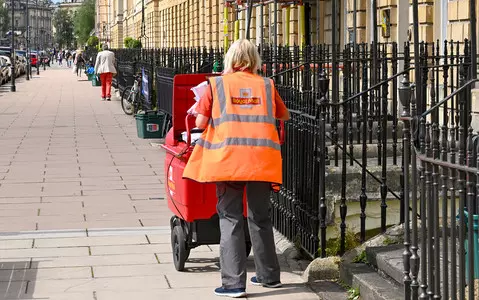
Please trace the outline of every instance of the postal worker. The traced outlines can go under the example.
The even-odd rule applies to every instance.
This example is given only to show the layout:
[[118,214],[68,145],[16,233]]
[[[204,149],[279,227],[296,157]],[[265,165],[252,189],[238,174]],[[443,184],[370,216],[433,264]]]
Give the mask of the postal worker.
[[256,275],[250,279],[250,284],[273,288],[281,287],[280,269],[276,253],[271,220],[269,214],[269,205],[272,184],[282,184],[282,161],[276,119],[289,120],[289,112],[278,93],[271,79],[258,76],[257,72],[261,65],[260,57],[255,45],[247,39],[240,39],[233,43],[225,56],[223,76],[209,78],[210,87],[200,100],[197,109],[196,127],[205,129],[197,143],[182,176],[200,182],[216,182],[218,202],[217,207],[221,234],[220,245],[220,258],[222,286],[214,290],[216,295],[237,298],[246,296],[246,248],[244,231],[243,202],[243,194],[246,189],[248,224],[254,255]]

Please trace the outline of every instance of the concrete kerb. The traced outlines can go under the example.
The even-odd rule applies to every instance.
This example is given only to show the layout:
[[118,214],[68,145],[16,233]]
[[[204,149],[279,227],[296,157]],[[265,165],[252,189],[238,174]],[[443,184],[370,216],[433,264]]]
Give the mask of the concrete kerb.
[[302,267],[300,257],[301,257],[300,253],[294,244],[278,231],[275,229],[273,229],[276,248],[279,253],[285,258],[287,264],[291,269],[292,272],[298,275],[304,271]]
[[398,243],[402,241],[403,233],[403,225],[397,225],[388,229],[384,234],[380,234],[367,241],[361,245],[347,252],[341,257],[335,257],[317,258],[310,263],[305,270],[302,276],[303,282],[313,282],[317,280],[338,280],[343,269],[349,265],[354,263],[355,258],[361,254],[368,247],[383,246],[386,242],[391,243]]

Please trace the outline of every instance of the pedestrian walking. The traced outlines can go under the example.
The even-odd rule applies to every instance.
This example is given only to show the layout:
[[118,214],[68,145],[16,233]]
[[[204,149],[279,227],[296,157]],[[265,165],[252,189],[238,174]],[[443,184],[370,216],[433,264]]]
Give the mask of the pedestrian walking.
[[85,64],[85,60],[81,52],[78,52],[78,53],[75,58],[74,65],[75,63],[76,69],[77,77],[81,77],[82,72],[82,68],[83,70]]
[[58,62],[59,66],[62,66],[62,62],[63,58],[62,52],[59,52],[58,55]]
[[65,55],[65,56],[67,63],[67,67],[70,68],[72,67],[72,55],[68,50]]
[[115,56],[113,52],[108,50],[108,46],[106,43],[102,45],[102,50],[97,55],[94,69],[96,74],[100,74],[101,88],[101,96],[102,100],[111,101],[111,88],[112,80],[113,76],[117,73],[115,66]]
[[261,65],[260,57],[253,43],[243,38],[233,43],[225,56],[223,76],[209,78],[210,87],[198,103],[196,126],[205,130],[196,145],[184,171],[183,176],[199,182],[215,182],[218,200],[217,207],[221,235],[220,244],[220,258],[222,286],[214,290],[216,295],[236,298],[246,296],[246,252],[243,211],[243,195],[246,190],[249,231],[253,248],[256,273],[250,280],[250,284],[273,288],[281,287],[279,262],[276,253],[271,220],[269,214],[269,202],[273,184],[282,184],[282,162],[276,119],[289,120],[289,113],[271,79],[260,77],[257,72]]

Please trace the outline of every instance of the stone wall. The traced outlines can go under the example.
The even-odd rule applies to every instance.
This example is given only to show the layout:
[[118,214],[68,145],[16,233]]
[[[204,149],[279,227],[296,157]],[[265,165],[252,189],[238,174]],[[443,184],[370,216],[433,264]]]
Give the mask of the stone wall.
[[[223,47],[226,38],[230,44],[234,37],[235,21],[239,22],[239,37],[246,37],[246,11],[233,6],[228,8],[227,15],[224,15],[225,2],[220,0],[148,0],[146,4],[146,32],[149,47]],[[439,39],[460,40],[469,37],[469,0],[451,0],[447,2],[447,13],[442,11],[442,0],[419,0],[419,23],[420,39],[429,42]],[[261,7],[254,7],[250,29],[250,36],[258,45],[262,42],[268,44],[274,42],[274,32],[276,27],[276,37],[278,44],[299,45],[305,35],[301,30],[300,22],[301,10],[299,5],[284,6],[280,2],[277,7],[276,25],[274,21],[274,4],[263,5],[263,19],[261,20]],[[412,0],[377,0],[378,8],[378,42],[406,41],[408,28],[412,33]],[[141,14],[137,0],[114,0],[113,5],[123,5],[128,7],[110,9],[116,16],[111,28],[112,44],[118,45],[118,37],[130,36],[138,38],[140,34]],[[309,25],[312,43],[331,43],[332,31],[332,16],[331,12],[332,0],[319,0],[319,7],[316,0],[310,3],[310,17],[305,20]],[[350,41],[350,32],[353,28],[354,10],[353,6],[354,0],[335,0],[338,6],[338,29],[339,43],[343,44]],[[371,0],[356,0],[357,42],[371,42]],[[381,26],[382,13],[385,9],[390,12],[390,37],[382,37]],[[120,12],[123,26],[117,25]],[[286,36],[287,26],[289,24],[289,36]],[[445,21],[448,28],[441,29]],[[399,24],[400,19],[406,23]],[[286,19],[289,10],[289,20]],[[447,34],[441,33],[445,29]],[[123,29],[120,35],[120,27]]]
[[455,41],[464,40],[465,38],[469,38],[470,34],[469,15],[469,1],[467,0],[448,1],[448,16],[449,22],[447,30],[448,34],[448,40],[457,40]]

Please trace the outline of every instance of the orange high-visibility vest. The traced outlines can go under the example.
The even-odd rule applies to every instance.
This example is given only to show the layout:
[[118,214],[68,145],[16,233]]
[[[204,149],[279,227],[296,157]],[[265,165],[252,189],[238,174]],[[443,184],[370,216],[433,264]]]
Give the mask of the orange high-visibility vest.
[[212,113],[208,126],[197,142],[182,176],[200,182],[239,181],[260,181],[282,184],[282,165],[279,139],[276,124],[275,113],[276,109],[274,87],[273,80],[246,72],[238,72],[209,79],[211,85],[213,98]]

